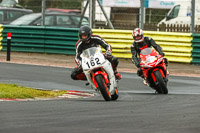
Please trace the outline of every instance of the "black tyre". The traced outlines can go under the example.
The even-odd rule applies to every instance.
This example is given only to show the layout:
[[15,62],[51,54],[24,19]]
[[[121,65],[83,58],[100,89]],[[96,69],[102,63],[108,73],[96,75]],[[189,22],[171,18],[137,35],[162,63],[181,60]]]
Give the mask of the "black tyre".
[[112,100],[117,100],[118,98],[119,97],[117,88],[115,88],[115,92],[112,96],[111,94]]
[[104,79],[102,75],[98,75],[94,77],[96,78],[95,79],[97,83],[97,84],[102,95],[105,100],[106,101],[110,101],[111,99],[111,95],[108,89],[110,89],[106,86],[108,85],[106,84]]
[[157,92],[160,94],[168,94],[168,91],[167,86],[159,70],[158,70],[154,72],[155,77],[157,82],[158,82]]

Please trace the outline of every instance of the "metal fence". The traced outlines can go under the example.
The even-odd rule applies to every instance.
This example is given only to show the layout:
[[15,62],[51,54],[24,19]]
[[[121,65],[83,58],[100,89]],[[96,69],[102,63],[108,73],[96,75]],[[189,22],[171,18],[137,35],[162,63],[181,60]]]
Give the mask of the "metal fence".
[[[163,31],[184,32],[190,32],[195,33],[193,32],[199,33],[198,26],[200,23],[200,10],[199,6],[200,4],[200,0],[170,0],[166,1],[163,5],[160,3],[164,2],[160,0],[139,0],[129,1],[127,0],[123,1],[117,0],[119,1],[111,0],[106,2],[102,1],[101,5],[97,5],[95,1],[100,1],[98,0],[92,0],[88,3],[94,2],[93,5],[96,5],[95,10],[90,14],[93,15],[96,11],[95,18],[95,25],[92,24],[93,28],[112,28],[106,21],[105,17],[100,8],[102,5],[107,15],[112,24],[115,29],[131,29],[139,27],[145,30]],[[92,4],[89,6],[93,8]],[[165,26],[162,26],[164,22]],[[183,27],[183,30],[179,29]],[[160,2],[159,6],[158,2]]]

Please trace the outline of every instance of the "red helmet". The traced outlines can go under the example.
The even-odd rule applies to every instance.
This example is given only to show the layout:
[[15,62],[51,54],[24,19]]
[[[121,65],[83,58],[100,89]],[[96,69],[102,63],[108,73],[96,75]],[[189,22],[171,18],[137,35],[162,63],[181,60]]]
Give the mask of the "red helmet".
[[136,42],[141,42],[145,39],[144,38],[143,30],[139,28],[137,28],[133,30],[132,34],[133,38],[135,41]]

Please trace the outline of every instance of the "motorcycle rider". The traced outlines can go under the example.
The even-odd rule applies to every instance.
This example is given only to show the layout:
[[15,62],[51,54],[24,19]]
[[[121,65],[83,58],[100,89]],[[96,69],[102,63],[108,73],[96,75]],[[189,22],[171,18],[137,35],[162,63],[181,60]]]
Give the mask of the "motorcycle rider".
[[77,65],[73,70],[71,74],[71,78],[75,80],[86,80],[86,77],[83,71],[81,64],[81,58],[80,56],[83,50],[93,47],[98,47],[100,45],[106,50],[105,55],[104,53],[105,58],[111,62],[113,69],[115,75],[118,80],[122,79],[121,78],[121,76],[117,71],[117,67],[119,62],[117,57],[112,56],[112,47],[104,41],[101,37],[97,35],[93,35],[90,27],[85,25],[85,26],[80,27],[79,32],[79,39],[75,45],[76,51],[75,61]]
[[[157,44],[155,42],[151,37],[144,37],[143,30],[139,28],[135,28],[132,33],[132,34],[134,41],[132,45],[131,45],[132,61],[136,66],[138,68],[137,75],[143,78],[143,74],[142,69],[140,67],[140,57],[139,59],[140,52],[142,49],[153,46],[153,47],[158,53],[164,57],[165,54],[164,53],[161,47]],[[167,67],[168,65],[168,61],[165,57],[164,60]],[[144,79],[143,79],[144,85],[147,85],[148,84],[146,80]],[[167,73],[168,75],[168,71],[167,69]]]

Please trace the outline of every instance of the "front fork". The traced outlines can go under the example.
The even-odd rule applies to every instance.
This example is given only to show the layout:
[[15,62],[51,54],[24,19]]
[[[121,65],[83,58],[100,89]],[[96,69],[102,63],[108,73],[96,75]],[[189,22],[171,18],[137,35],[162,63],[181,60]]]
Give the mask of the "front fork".
[[154,73],[155,71],[159,70],[163,78],[165,78],[165,74],[164,74],[162,69],[157,69],[159,68],[155,69],[154,69],[151,74],[151,76],[154,82],[156,82],[156,79]]
[[[162,69],[157,68],[155,69],[151,72],[151,76],[154,82],[156,82],[156,79],[154,73],[155,71],[159,70],[163,78],[165,79],[166,77]],[[150,70],[143,70],[143,75],[145,79],[148,79],[148,75],[149,77],[148,72]]]
[[108,78],[107,73],[100,71],[98,71],[94,73],[92,77],[92,80],[96,88],[98,88],[98,85],[95,79],[95,76],[100,74],[101,75],[102,75],[107,85],[109,84],[109,82]]

